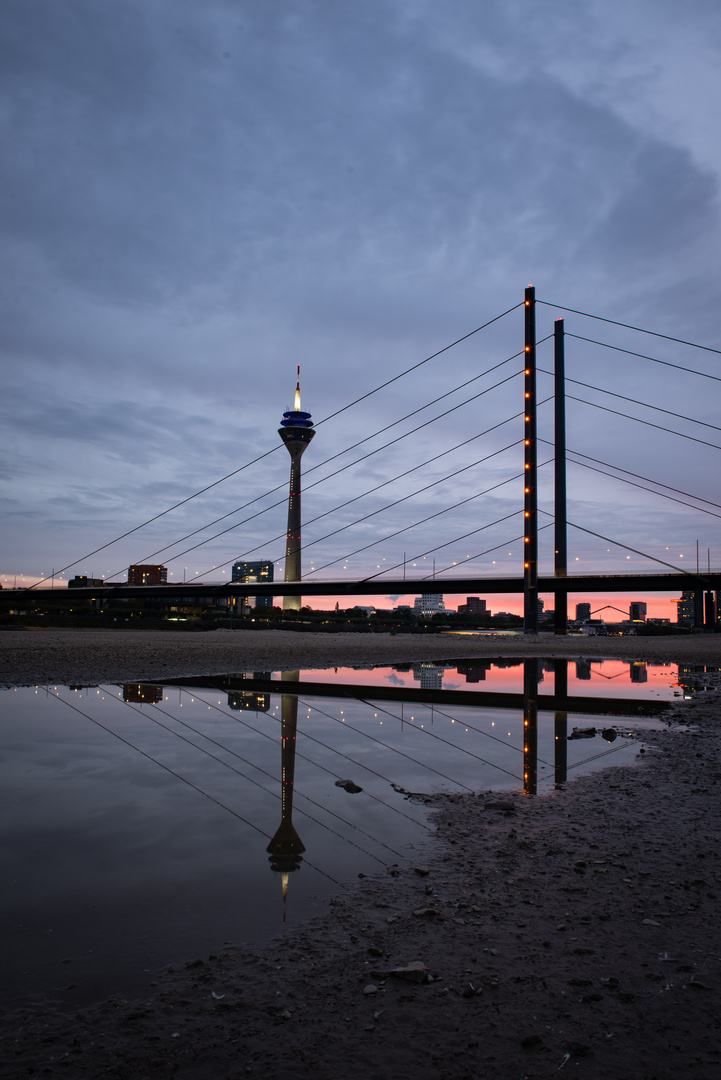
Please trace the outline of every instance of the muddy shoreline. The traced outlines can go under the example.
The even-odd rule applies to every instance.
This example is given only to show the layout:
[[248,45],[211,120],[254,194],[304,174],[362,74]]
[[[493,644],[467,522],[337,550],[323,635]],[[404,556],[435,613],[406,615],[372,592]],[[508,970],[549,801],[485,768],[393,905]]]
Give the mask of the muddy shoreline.
[[[614,767],[570,782],[550,797],[489,794],[420,797],[433,813],[437,830],[421,863],[400,863],[375,877],[352,882],[330,901],[326,913],[257,948],[235,946],[202,956],[181,956],[171,970],[150,978],[144,998],[132,1001],[117,997],[80,1010],[45,1000],[13,1010],[2,1021],[0,1077],[14,1080],[34,1076],[237,1080],[241,1077],[332,1079],[344,1071],[376,1080],[411,1074],[419,1080],[580,1076],[595,1080],[712,1080],[719,1068],[718,995],[721,984],[721,943],[718,929],[721,761],[719,676],[704,674],[694,700],[669,704],[665,730],[643,732],[641,767]],[[331,649],[337,664],[494,655],[618,656],[718,664],[718,637],[626,639],[492,639],[467,645],[436,639],[384,638],[385,656],[376,660],[377,639],[343,642],[339,636],[280,634],[281,641],[221,641],[236,634],[195,635],[161,649],[167,635],[99,634],[111,642],[92,640],[92,631],[2,634],[0,653],[16,681],[47,681],[171,677],[182,667],[182,674],[324,665],[322,659]],[[414,962],[427,971],[417,983],[388,973]]]

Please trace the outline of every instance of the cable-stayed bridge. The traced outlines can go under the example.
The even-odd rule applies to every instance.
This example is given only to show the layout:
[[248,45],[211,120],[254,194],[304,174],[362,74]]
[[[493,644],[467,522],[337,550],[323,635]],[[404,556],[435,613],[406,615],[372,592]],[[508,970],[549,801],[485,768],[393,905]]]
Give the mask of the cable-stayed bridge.
[[[539,593],[554,595],[558,629],[565,628],[568,593],[621,592],[694,592],[697,621],[716,621],[720,573],[706,560],[688,551],[688,536],[699,536],[721,513],[710,478],[718,474],[714,397],[721,379],[715,372],[721,350],[539,299],[529,286],[522,301],[462,337],[349,402],[314,425],[335,432],[331,455],[307,468],[304,481],[303,580],[298,582],[297,560],[289,574],[290,528],[277,532],[263,524],[283,514],[288,504],[287,479],[268,488],[263,479],[271,475],[279,442],[225,476],[141,522],[51,576],[112,550],[133,553],[126,564],[159,561],[175,565],[204,550],[215,560],[187,581],[135,588],[117,581],[124,569],[106,574],[106,585],[74,593],[96,597],[246,595],[250,589],[223,581],[224,567],[239,559],[271,556],[280,571],[285,544],[287,581],[252,585],[253,594],[292,597],[406,595],[410,593],[523,593],[526,630],[537,630]],[[253,481],[249,500],[168,540],[158,532],[208,492],[235,478]],[[471,377],[455,382],[451,356],[480,342],[482,372],[474,354]],[[510,353],[497,330],[523,311],[523,346]],[[536,329],[538,304],[574,318],[572,331],[560,317],[540,340]],[[680,545],[658,543],[670,520],[675,530],[683,523],[686,563],[674,552]],[[568,536],[592,546],[581,567],[569,551]],[[151,551],[138,545],[146,534],[161,542]],[[569,341],[573,348],[572,377],[565,370]],[[542,550],[546,538],[553,541],[552,558]],[[394,416],[399,401],[414,408]],[[377,403],[391,396],[385,415]],[[593,382],[574,377],[593,371]],[[589,325],[603,330],[575,333]]]

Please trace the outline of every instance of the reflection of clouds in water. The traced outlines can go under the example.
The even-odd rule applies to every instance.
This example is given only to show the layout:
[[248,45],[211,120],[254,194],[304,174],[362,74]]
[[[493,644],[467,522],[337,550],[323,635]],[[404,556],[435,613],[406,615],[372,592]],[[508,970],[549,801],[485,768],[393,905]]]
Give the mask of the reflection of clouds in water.
[[385,676],[386,681],[394,685],[401,686],[405,686],[404,682],[396,673],[390,673]]

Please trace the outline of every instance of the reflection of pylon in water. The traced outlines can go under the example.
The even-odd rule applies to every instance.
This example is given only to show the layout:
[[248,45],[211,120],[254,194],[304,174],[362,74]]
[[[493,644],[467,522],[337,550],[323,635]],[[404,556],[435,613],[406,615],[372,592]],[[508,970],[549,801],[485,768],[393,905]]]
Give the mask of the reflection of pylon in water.
[[[281,822],[267,848],[271,869],[282,875],[283,921],[285,925],[289,877],[292,872],[299,870],[305,848],[292,822],[294,774],[297,722],[298,699],[296,695],[281,695]],[[299,671],[282,672],[281,679],[298,683]]]

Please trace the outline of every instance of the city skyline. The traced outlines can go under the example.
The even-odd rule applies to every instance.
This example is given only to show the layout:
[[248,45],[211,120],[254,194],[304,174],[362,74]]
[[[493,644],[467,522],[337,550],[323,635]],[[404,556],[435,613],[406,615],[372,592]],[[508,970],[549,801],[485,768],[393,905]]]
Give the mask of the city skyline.
[[[422,1],[376,2],[326,18],[324,6],[311,2],[294,18],[240,4],[126,4],[122,12],[79,3],[83,25],[52,3],[10,1],[5,26],[8,153],[2,183],[14,215],[4,226],[5,296],[0,334],[5,416],[3,585],[35,580],[71,563],[64,577],[117,575],[130,564],[164,562],[171,580],[227,578],[236,559],[283,561],[288,464],[273,432],[296,363],[322,435],[304,461],[304,575],[361,577],[406,560],[408,574],[456,565],[497,544],[500,549],[471,563],[482,573],[505,573],[523,562],[513,521],[454,544],[452,539],[517,510],[521,485],[504,484],[519,465],[517,424],[451,451],[516,412],[522,400],[514,378],[415,435],[417,425],[513,374],[512,364],[457,392],[453,390],[522,349],[522,313],[515,312],[352,409],[346,405],[521,301],[528,281],[537,288],[539,340],[564,316],[568,332],[640,353],[635,357],[568,337],[567,374],[626,398],[623,402],[569,383],[569,516],[577,525],[677,565],[718,563],[716,384],[643,357],[713,374],[716,355],[577,317],[554,303],[718,348],[719,186],[721,147],[713,110],[721,16],[706,5],[590,3],[581,15],[556,2],[435,10]],[[568,569],[652,569],[642,557],[571,528]],[[694,511],[588,469],[606,461],[697,497]],[[177,510],[100,554],[82,557],[178,502]],[[488,495],[424,526],[383,538],[488,488]],[[335,478],[331,471],[399,434],[408,437]],[[553,511],[550,465],[539,472],[539,508]],[[239,520],[244,523],[197,552],[174,554]],[[187,504],[189,496],[264,454],[270,455]],[[552,565],[552,529],[539,537],[540,567]],[[551,405],[539,411],[539,436],[552,441]],[[351,508],[336,510],[350,490],[371,492]],[[552,370],[550,344],[539,345],[539,368]],[[254,506],[211,529],[205,525],[248,503]],[[423,410],[385,435],[372,435],[415,410]],[[539,399],[550,394],[550,378],[539,374]],[[350,456],[346,449],[370,435],[372,440]],[[358,518],[354,529],[318,540]],[[539,462],[554,453],[541,443]]]

